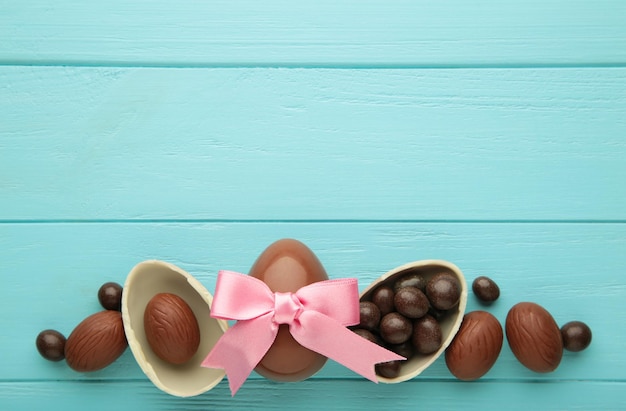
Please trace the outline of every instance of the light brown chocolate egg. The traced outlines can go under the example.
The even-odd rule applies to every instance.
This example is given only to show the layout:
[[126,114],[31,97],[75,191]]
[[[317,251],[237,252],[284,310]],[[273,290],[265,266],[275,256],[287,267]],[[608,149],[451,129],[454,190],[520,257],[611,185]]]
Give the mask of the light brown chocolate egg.
[[[293,239],[282,239],[271,244],[258,258],[248,274],[261,280],[274,292],[294,292],[303,287],[319,281],[328,280],[326,271],[314,253],[305,244]],[[284,324],[279,326],[278,334],[273,344],[254,370],[270,380],[290,382],[303,380],[311,376],[323,367],[327,358],[300,345],[290,334],[288,326]]]

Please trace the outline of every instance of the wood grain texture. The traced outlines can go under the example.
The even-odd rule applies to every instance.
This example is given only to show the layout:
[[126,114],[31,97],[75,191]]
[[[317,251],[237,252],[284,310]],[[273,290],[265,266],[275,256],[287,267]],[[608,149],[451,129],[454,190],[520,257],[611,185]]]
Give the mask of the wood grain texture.
[[[131,410],[284,409],[623,410],[626,403],[625,265],[626,261],[626,2],[620,0],[436,1],[377,0],[315,1],[148,1],[0,0],[0,279],[0,410]],[[469,280],[487,274],[499,283],[503,296],[487,308],[470,295],[468,310],[486,309],[503,323],[509,308],[519,301],[535,301],[551,311],[559,325],[575,319],[587,322],[595,333],[590,348],[580,353],[567,353],[554,374],[535,374],[519,364],[505,342],[499,361],[483,379],[469,384],[453,379],[441,358],[419,378],[397,385],[375,385],[332,361],[309,381],[281,385],[253,375],[233,399],[224,380],[211,392],[188,400],[168,396],[150,384],[128,350],[112,366],[90,375],[39,358],[34,343],[38,331],[51,326],[67,334],[84,318],[100,309],[95,293],[104,281],[122,282],[134,264],[154,257],[180,265],[213,292],[219,268],[246,272],[264,247],[281,237],[295,237],[307,243],[322,260],[331,278],[356,276],[361,289],[386,271],[412,260],[438,258],[457,263]]]
[[0,187],[2,191],[1,220],[108,220],[113,219],[300,220],[626,220],[626,120],[626,69],[362,70],[271,69],[183,69],[0,67]]
[[[0,351],[0,381],[61,380],[101,380],[142,379],[142,374],[129,352],[107,369],[91,374],[78,374],[62,364],[48,362],[40,358],[34,347],[35,336],[44,328],[55,328],[67,335],[85,317],[101,309],[97,300],[97,289],[106,281],[123,282],[130,269],[140,261],[157,258],[176,264],[198,278],[212,294],[215,289],[216,274],[222,268],[246,273],[266,246],[283,236],[301,239],[317,254],[331,278],[356,277],[361,290],[387,271],[411,261],[434,258],[451,261],[460,267],[469,282],[479,275],[488,275],[498,282],[502,292],[501,298],[491,307],[484,307],[470,294],[467,310],[487,309],[503,324],[508,310],[519,301],[534,301],[548,309],[560,325],[575,319],[587,322],[594,332],[593,344],[584,352],[566,355],[556,372],[544,375],[532,373],[519,364],[506,344],[498,361],[486,378],[499,380],[536,380],[540,381],[587,380],[626,381],[626,360],[623,334],[614,334],[615,327],[626,322],[623,306],[626,284],[623,279],[623,269],[626,265],[626,224],[604,224],[364,223],[250,223],[202,224],[109,223],[101,224],[0,224],[0,259],[5,274],[1,300],[16,316],[0,316],[1,344],[12,348]],[[313,378],[332,379],[353,379],[359,376],[332,362]],[[441,357],[423,376],[454,382]]]
[[550,411],[555,410],[608,410],[613,411],[623,409],[624,391],[624,382],[601,383],[590,381],[571,381],[559,383],[542,384],[531,381],[480,381],[472,383],[455,383],[443,384],[438,381],[413,381],[392,385],[375,385],[368,381],[355,381],[347,380],[340,383],[325,380],[308,381],[291,384],[282,384],[259,380],[247,382],[234,398],[230,397],[227,382],[223,381],[211,391],[198,397],[183,399],[170,397],[158,391],[147,381],[104,382],[100,381],[87,382],[81,381],[0,383],[0,403],[13,411],[28,411],[39,408],[44,401],[47,409],[62,410],[84,409],[87,405],[92,411],[125,410],[203,410],[297,409],[317,411],[321,408],[367,410],[388,409],[411,410],[418,404],[420,409],[445,411],[474,409],[500,411],[505,397],[507,409],[525,411],[530,408]]
[[626,63],[626,32],[623,22],[626,4],[619,0],[600,0],[592,2],[579,0],[530,0],[519,2],[449,0],[434,2],[425,0],[359,1],[252,1],[179,1],[174,8],[169,1],[121,1],[96,2],[29,0],[14,2],[6,0],[1,3],[0,26],[0,64],[16,64],[197,66],[286,65],[298,66],[377,65],[433,66],[520,65],[606,65]]

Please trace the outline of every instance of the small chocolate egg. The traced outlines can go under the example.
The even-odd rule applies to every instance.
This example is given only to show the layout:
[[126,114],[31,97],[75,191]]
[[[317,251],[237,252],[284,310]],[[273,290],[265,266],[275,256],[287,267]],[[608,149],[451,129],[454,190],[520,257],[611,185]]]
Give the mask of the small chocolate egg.
[[473,311],[465,315],[460,328],[454,339],[447,349],[445,355],[446,364],[451,373],[459,379],[467,381],[475,380],[481,377],[491,369],[500,354],[503,343],[503,330],[498,320],[491,314],[485,311]]
[[532,371],[543,373],[554,371],[561,362],[563,351],[563,343],[560,329],[551,314],[544,308],[536,303],[528,302],[520,302],[512,307],[506,316],[505,329],[507,339],[512,352],[521,363]]
[[[294,292],[303,287],[319,281],[328,280],[328,276],[324,268],[316,256],[306,245],[294,239],[283,239],[275,242],[265,249],[258,258],[250,270],[249,275],[261,280],[274,292]],[[281,324],[275,341],[255,369],[257,373],[271,380],[289,382],[302,380],[311,376],[323,367],[328,358],[302,346],[293,338],[287,324]]]

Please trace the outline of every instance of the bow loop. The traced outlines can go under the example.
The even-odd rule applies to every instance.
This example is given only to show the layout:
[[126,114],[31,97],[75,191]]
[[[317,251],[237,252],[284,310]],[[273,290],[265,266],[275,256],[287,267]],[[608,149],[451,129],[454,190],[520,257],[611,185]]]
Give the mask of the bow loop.
[[264,282],[256,278],[231,271],[219,271],[216,286],[216,292],[211,307],[211,317],[220,319],[231,320],[247,320],[255,318],[273,311],[274,307],[274,295]]
[[308,310],[316,311],[334,319],[345,326],[357,325],[360,321],[358,285],[356,279],[352,278],[344,278],[324,281],[313,283],[298,290],[296,294]]

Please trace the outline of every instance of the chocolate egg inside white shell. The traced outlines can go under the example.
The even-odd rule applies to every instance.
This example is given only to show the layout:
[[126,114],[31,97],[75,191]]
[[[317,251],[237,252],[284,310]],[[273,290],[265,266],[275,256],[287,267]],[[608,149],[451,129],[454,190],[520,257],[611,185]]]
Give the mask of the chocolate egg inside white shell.
[[466,309],[468,292],[464,275],[456,265],[442,260],[423,260],[406,264],[393,269],[376,280],[363,291],[360,296],[360,301],[370,301],[373,293],[380,285],[387,285],[392,286],[395,281],[408,274],[420,274],[427,281],[436,275],[442,273],[448,273],[452,275],[458,280],[460,287],[460,296],[458,304],[449,310],[443,318],[439,320],[442,337],[442,343],[439,349],[432,354],[424,355],[416,354],[406,361],[402,362],[400,374],[394,378],[377,377],[380,382],[387,383],[399,383],[416,377],[432,364],[445,350],[452,341],[459,329]]
[[[210,318],[210,311],[212,296],[198,280],[175,265],[160,261],[153,260],[141,262],[132,269],[126,280],[122,295],[122,314],[126,336],[131,350],[142,370],[159,389],[174,396],[187,397],[198,395],[211,389],[224,378],[224,370],[201,367],[201,363],[228,327],[227,321]],[[183,364],[177,365],[165,361],[158,357],[148,343],[144,326],[144,313],[150,300],[159,293],[172,293],[183,299],[191,309],[198,323],[200,334],[200,341],[198,349],[191,359]]]

